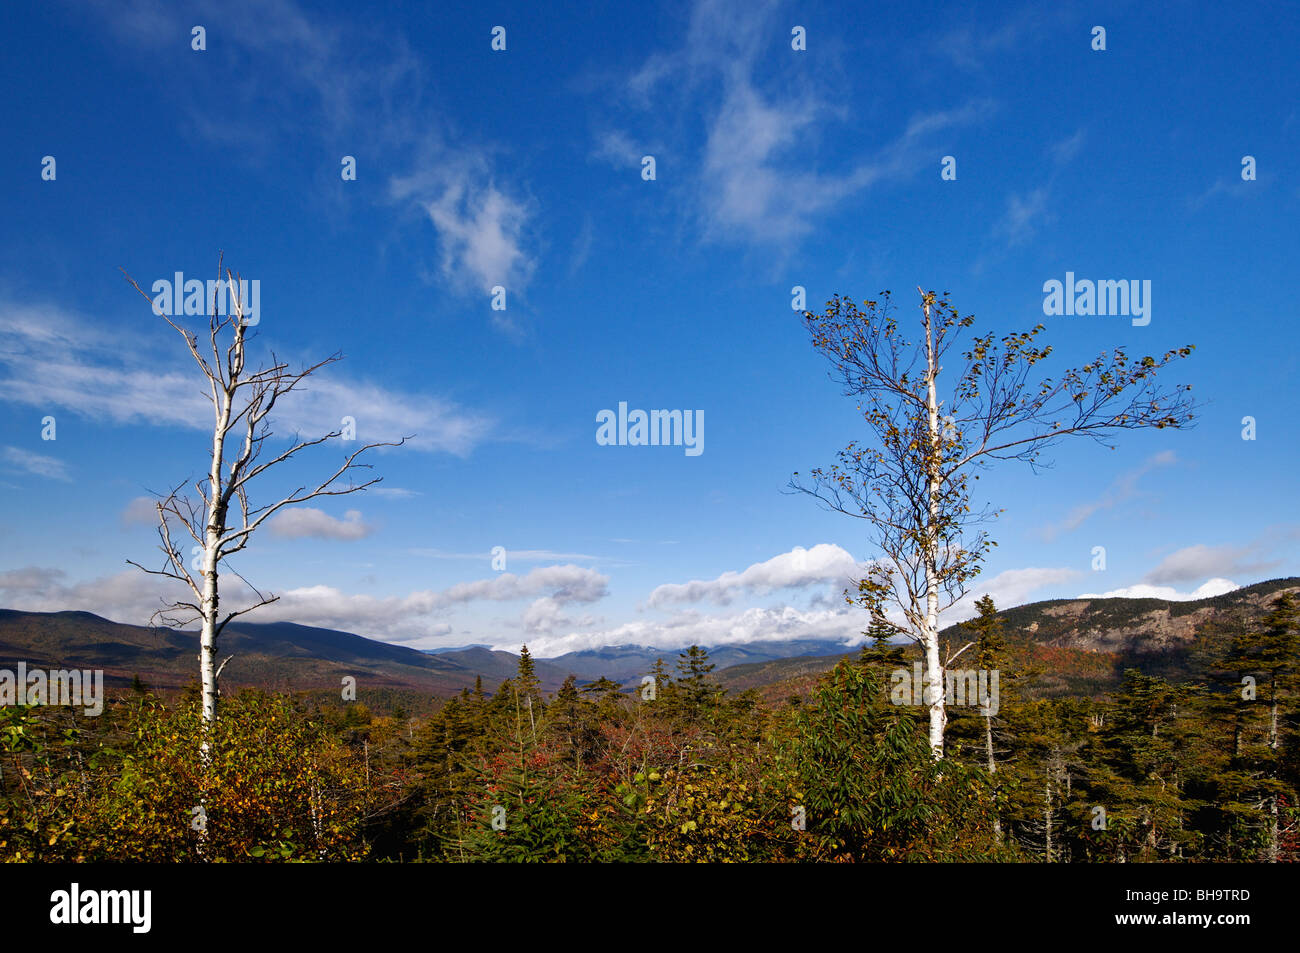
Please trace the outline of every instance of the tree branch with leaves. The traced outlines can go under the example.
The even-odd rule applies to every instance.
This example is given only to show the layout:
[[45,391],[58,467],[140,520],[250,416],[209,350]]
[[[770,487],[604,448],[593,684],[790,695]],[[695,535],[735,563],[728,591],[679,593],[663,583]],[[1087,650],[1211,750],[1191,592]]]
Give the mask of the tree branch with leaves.
[[[1068,436],[1085,436],[1104,444],[1122,430],[1186,427],[1194,416],[1189,384],[1162,390],[1156,374],[1193,352],[1192,345],[1168,351],[1162,356],[1130,359],[1123,348],[1106,351],[1088,363],[1053,376],[1042,376],[1040,366],[1052,356],[1052,346],[1038,344],[1043,324],[1025,332],[968,337],[967,350],[957,352],[956,373],[943,378],[944,364],[976,319],[960,315],[947,296],[919,289],[921,318],[918,336],[910,338],[899,326],[887,291],[861,308],[850,298],[834,296],[821,314],[802,314],[813,344],[832,364],[831,378],[858,402],[872,439],[848,444],[831,467],[814,469],[806,481],[795,472],[789,488],[811,495],[827,508],[868,522],[877,555],[849,601],[859,603],[880,619],[891,604],[900,609],[902,622],[891,622],[897,632],[920,643],[924,659],[932,752],[942,758],[946,720],[944,668],[938,638],[938,616],[962,599],[994,542],[983,527],[999,512],[972,505],[971,484],[996,461],[1019,460],[1038,470],[1044,451]],[[952,382],[941,398],[941,381]]]

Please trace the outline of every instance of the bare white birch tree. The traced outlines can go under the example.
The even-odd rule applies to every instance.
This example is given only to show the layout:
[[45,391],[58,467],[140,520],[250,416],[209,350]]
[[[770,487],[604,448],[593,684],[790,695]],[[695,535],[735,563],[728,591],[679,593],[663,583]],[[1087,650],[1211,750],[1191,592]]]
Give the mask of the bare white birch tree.
[[[274,445],[270,417],[279,402],[316,371],[341,359],[339,352],[296,372],[272,353],[269,364],[250,371],[246,363],[248,332],[239,278],[226,269],[224,283],[228,314],[223,315],[217,303],[223,283],[220,258],[205,343],[166,314],[162,316],[182,337],[205,379],[214,414],[211,449],[205,478],[193,484],[197,499],[178,485],[156,503],[162,567],[154,570],[128,559],[128,563],[147,572],[186,584],[193,600],[178,600],[155,613],[155,621],[178,629],[199,621],[199,660],[203,723],[209,727],[218,719],[219,678],[229,658],[217,664],[217,644],[223,630],[231,620],[277,600],[279,596],[266,596],[249,584],[257,599],[249,605],[224,613],[221,606],[221,580],[224,572],[239,576],[225,561],[246,547],[255,531],[270,517],[286,507],[320,497],[354,493],[382,481],[377,477],[358,484],[352,481],[353,471],[371,468],[357,458],[375,447],[400,445],[407,440],[367,444],[348,454],[328,477],[313,485],[301,486],[275,502],[255,506],[250,500],[249,489],[254,480],[305,450],[342,438],[341,429],[307,440],[294,435],[283,450],[262,460],[263,450]],[[187,534],[199,552],[201,568],[192,573],[177,542]],[[127,279],[147,301],[148,296],[128,274]],[[201,753],[206,759],[208,751],[206,740]]]
[[959,316],[947,298],[920,289],[921,339],[906,341],[893,315],[888,291],[860,311],[850,298],[833,297],[824,314],[803,313],[814,346],[833,364],[832,378],[854,397],[875,439],[867,444],[851,443],[829,469],[813,469],[809,485],[795,473],[790,488],[812,495],[829,508],[869,522],[880,555],[852,598],[878,616],[889,602],[900,608],[904,623],[893,628],[920,644],[923,654],[931,749],[937,759],[944,756],[946,661],[940,658],[939,616],[965,595],[993,541],[978,526],[997,515],[993,510],[972,511],[969,481],[997,460],[1019,460],[1038,468],[1042,451],[1067,435],[1089,436],[1099,441],[1122,430],[1187,426],[1193,416],[1189,384],[1158,391],[1154,379],[1157,371],[1193,352],[1189,346],[1131,361],[1120,347],[1057,377],[1037,377],[1036,368],[1053,350],[1034,343],[1044,326],[996,339],[993,334],[972,338],[951,388],[941,400],[939,384],[945,356],[975,318]]

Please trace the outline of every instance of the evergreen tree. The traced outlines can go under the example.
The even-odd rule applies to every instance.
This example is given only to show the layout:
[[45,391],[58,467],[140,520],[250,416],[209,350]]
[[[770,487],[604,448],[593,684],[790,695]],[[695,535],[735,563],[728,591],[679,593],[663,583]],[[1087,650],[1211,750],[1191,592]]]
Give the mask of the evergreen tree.
[[1289,719],[1286,715],[1295,694],[1300,653],[1299,607],[1291,593],[1283,593],[1274,600],[1260,627],[1243,630],[1233,640],[1222,668],[1241,677],[1235,709],[1233,770],[1226,779],[1236,801],[1263,813],[1262,861],[1278,862],[1284,823],[1284,804],[1295,802],[1295,791],[1283,780],[1280,762]]
[[880,684],[887,684],[890,674],[895,670],[905,665],[906,652],[902,645],[894,644],[889,641],[899,635],[898,630],[879,613],[874,613],[870,625],[864,634],[869,641],[863,645],[859,659],[859,664],[873,669],[880,677]]
[[708,675],[717,667],[710,662],[707,650],[697,645],[693,645],[679,655],[677,684],[681,692],[681,699],[687,718],[692,721],[700,720],[714,709],[720,690]]
[[515,682],[516,687],[522,699],[527,699],[538,704],[542,702],[540,683],[535,670],[535,663],[526,645],[522,645]]
[[[991,595],[986,594],[976,601],[977,617],[965,625],[975,634],[974,656],[977,668],[984,676],[990,693],[994,685],[992,673],[997,672],[997,698],[981,698],[979,711],[983,723],[985,766],[991,777],[997,774],[994,724],[998,712],[1011,700],[1005,690],[1010,688],[1010,673],[1006,670],[1008,658],[1002,623]],[[1002,828],[1000,819],[995,814],[994,823],[995,837],[1002,842]],[[995,782],[994,789],[996,799],[997,786]]]
[[1089,798],[1105,811],[1105,827],[1088,826],[1089,852],[1109,860],[1158,860],[1176,857],[1189,840],[1183,820],[1194,804],[1184,794],[1183,752],[1186,746],[1186,719],[1179,716],[1187,704],[1187,690],[1130,668],[1104,723],[1087,753],[1090,761],[1087,789]]

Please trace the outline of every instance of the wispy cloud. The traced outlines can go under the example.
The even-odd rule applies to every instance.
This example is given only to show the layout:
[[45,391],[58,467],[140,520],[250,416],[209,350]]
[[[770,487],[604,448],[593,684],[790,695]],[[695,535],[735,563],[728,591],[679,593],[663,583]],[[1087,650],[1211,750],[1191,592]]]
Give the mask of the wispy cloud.
[[1008,196],[1005,212],[994,228],[995,237],[1001,239],[1007,246],[1012,247],[1025,243],[1033,236],[1040,222],[1046,216],[1048,191],[1047,187],[1038,187],[1026,193],[1014,193]]
[[[809,233],[828,209],[878,183],[917,174],[932,160],[934,138],[959,126],[972,124],[993,113],[992,102],[978,99],[954,109],[915,115],[900,133],[878,145],[866,158],[838,168],[819,168],[816,161],[818,137],[828,120],[849,118],[834,95],[809,79],[781,74],[782,83],[771,80],[770,43],[778,35],[775,3],[742,3],[737,0],[696,0],[682,47],[650,56],[624,83],[629,100],[646,108],[662,109],[662,93],[671,85],[676,94],[704,103],[705,137],[691,194],[703,237],[712,241],[738,241],[785,247]],[[628,137],[602,131],[596,153],[627,155]],[[679,151],[694,154],[699,144],[684,142]]]
[[1194,211],[1198,211],[1215,198],[1223,196],[1239,201],[1259,196],[1262,189],[1266,189],[1272,176],[1261,174],[1256,181],[1245,181],[1238,176],[1234,178],[1220,177],[1204,191],[1188,198],[1188,207]]
[[1142,477],[1158,469],[1174,465],[1178,462],[1174,451],[1164,451],[1150,457],[1140,466],[1120,476],[1112,483],[1100,498],[1075,506],[1063,521],[1057,524],[1044,527],[1039,533],[1045,541],[1051,542],[1064,533],[1077,529],[1096,513],[1109,510],[1136,497],[1139,493],[1138,484]]
[[394,499],[411,499],[422,495],[420,491],[398,487],[388,487],[376,486],[369,489],[367,492],[383,497]]
[[1079,155],[1086,139],[1086,130],[1081,128],[1067,138],[1053,144],[1049,147],[1049,153],[1054,161],[1059,165],[1066,165]]
[[[508,562],[550,562],[563,560],[574,561],[596,561],[602,558],[594,555],[546,550],[506,549],[505,555]],[[492,560],[492,552],[464,553],[448,552],[435,549],[417,548],[411,550],[412,554],[429,558],[453,560]]]
[[946,57],[957,67],[975,73],[983,73],[991,60],[1004,61],[1008,55],[1026,50],[1067,17],[1066,11],[1030,5],[1010,15],[1002,23],[991,23],[983,16],[971,23],[951,27],[929,41],[933,50]]
[[69,483],[71,479],[65,462],[55,457],[36,453],[12,446],[6,446],[0,452],[0,460],[9,470]]
[[[131,348],[111,347],[99,327],[53,307],[7,302],[0,306],[0,335],[7,344],[0,352],[0,401],[49,411],[65,409],[91,420],[122,425],[170,426],[202,430],[211,428],[211,407],[200,374],[189,365],[190,359],[179,339],[164,341],[161,328],[156,337],[137,335]],[[397,391],[370,382],[344,377],[339,367],[330,367],[313,376],[311,387],[298,390],[277,409],[274,422],[277,431],[319,435],[337,428],[345,415],[358,421],[358,438],[382,442],[415,433],[408,447],[466,455],[493,432],[493,419],[437,397]]]
[[637,146],[626,133],[616,130],[607,130],[597,135],[595,147],[592,152],[592,157],[621,168],[639,167],[643,157],[648,154],[653,154],[655,150],[647,150]]
[[963,598],[943,614],[942,621],[944,625],[964,621],[978,614],[974,604],[982,596],[987,595],[993,598],[995,604],[1002,609],[1024,604],[1043,589],[1051,587],[1058,587],[1082,575],[1080,570],[1062,567],[1028,567],[1016,569],[1005,570],[990,578],[976,580]]
[[1229,576],[1248,577],[1257,575],[1281,565],[1281,560],[1264,557],[1264,541],[1256,541],[1240,546],[1226,545],[1212,546],[1200,544],[1182,548],[1165,557],[1155,568],[1144,577],[1145,582],[1155,584],[1169,584],[1194,581],[1213,576]]
[[140,525],[156,525],[158,520],[157,509],[157,502],[154,498],[146,496],[139,496],[131,500],[121,512],[120,517],[122,525],[128,527]]
[[[530,283],[537,257],[525,247],[534,204],[506,184],[491,145],[471,142],[429,103],[427,70],[405,36],[391,28],[363,25],[304,8],[292,0],[209,0],[188,13],[148,0],[125,0],[97,7],[114,34],[134,44],[147,47],[158,70],[192,83],[211,82],[217,71],[172,70],[170,56],[192,55],[187,42],[195,15],[207,20],[212,36],[207,54],[228,68],[220,70],[220,97],[240,104],[232,116],[216,116],[189,103],[209,101],[210,95],[179,96],[190,113],[187,127],[200,137],[239,147],[235,153],[265,151],[276,137],[309,137],[321,144],[356,143],[348,149],[362,167],[409,170],[391,175],[389,197],[414,203],[433,225],[441,278],[452,291],[475,294],[499,284],[517,293]],[[491,312],[498,326],[513,327],[499,312]]]
[[[1052,170],[1041,185],[1008,194],[1003,213],[994,224],[990,234],[1003,251],[1022,246],[1035,237],[1043,226],[1051,222],[1054,218],[1051,201],[1056,182],[1062,170],[1080,154],[1087,137],[1086,130],[1081,128],[1071,135],[1048,146],[1045,154],[1052,164]],[[975,271],[981,270],[995,254],[991,253],[976,260]]]
[[432,153],[423,153],[414,172],[390,177],[387,190],[392,201],[415,203],[424,212],[436,231],[442,276],[450,286],[467,293],[487,293],[496,285],[504,286],[510,294],[519,292],[531,281],[537,260],[524,249],[527,226],[534,209],[531,201],[508,193],[498,185],[486,156],[468,149],[453,153],[434,147]]

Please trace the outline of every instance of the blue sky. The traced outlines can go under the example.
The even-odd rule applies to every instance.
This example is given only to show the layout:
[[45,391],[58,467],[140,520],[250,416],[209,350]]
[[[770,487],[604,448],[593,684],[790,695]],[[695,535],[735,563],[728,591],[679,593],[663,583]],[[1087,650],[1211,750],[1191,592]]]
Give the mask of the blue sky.
[[[478,642],[551,654],[603,644],[853,637],[865,623],[839,596],[871,551],[863,526],[782,491],[793,472],[824,465],[865,430],[852,402],[837,392],[790,304],[797,285],[815,309],[837,292],[859,299],[892,289],[903,321],[913,320],[916,285],[950,292],[958,308],[999,334],[1044,323],[1058,369],[1119,345],[1144,355],[1191,343],[1197,352],[1169,376],[1205,402],[1194,430],[1125,433],[1113,451],[1085,441],[1057,448],[1044,474],[1006,463],[980,481],[981,501],[1003,509],[994,552],[970,597],[990,591],[1001,605],[1091,593],[1205,594],[1297,571],[1295,356],[1299,129],[1295,7],[1089,5],[915,4],[864,13],[860,5],[686,2],[585,13],[523,4],[355,6],[289,3],[13,4],[4,33],[0,221],[0,606],[84,610],[143,624],[164,591],[124,561],[156,562],[154,529],[140,498],[203,473],[207,443],[201,383],[180,339],[124,281],[213,277],[217,255],[260,286],[259,343],[296,360],[345,353],[279,421],[308,435],[355,416],[360,439],[417,438],[373,457],[383,491],[323,500],[264,528],[233,567],[282,600],[250,617],[329,625],[422,648]],[[704,411],[703,449],[597,445],[596,415],[627,406]],[[1150,324],[1119,316],[1043,316],[1044,281],[1083,278],[1151,281]],[[326,450],[256,494],[266,501],[339,459]],[[506,50],[492,50],[492,27],[505,27]],[[1106,570],[1093,571],[1093,547],[1106,547]],[[807,50],[791,49],[794,27],[805,27]],[[356,158],[356,180],[341,177],[343,156]],[[940,178],[943,157],[956,159],[956,179]],[[1242,439],[1244,416],[1256,418],[1256,440]],[[493,287],[505,287],[505,311],[492,309]]]

